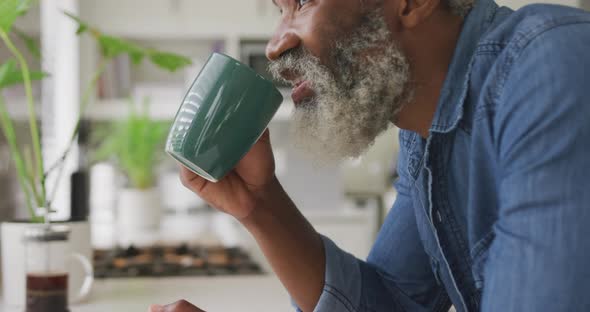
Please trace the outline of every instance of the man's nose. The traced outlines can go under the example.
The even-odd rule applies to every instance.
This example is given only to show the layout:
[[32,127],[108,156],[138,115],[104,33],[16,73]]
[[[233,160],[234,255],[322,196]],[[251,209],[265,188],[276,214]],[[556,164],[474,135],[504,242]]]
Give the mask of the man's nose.
[[273,61],[278,59],[281,55],[290,50],[296,48],[301,44],[301,40],[299,36],[292,30],[284,29],[284,26],[281,26],[278,31],[269,42],[266,48],[266,55],[269,60]]

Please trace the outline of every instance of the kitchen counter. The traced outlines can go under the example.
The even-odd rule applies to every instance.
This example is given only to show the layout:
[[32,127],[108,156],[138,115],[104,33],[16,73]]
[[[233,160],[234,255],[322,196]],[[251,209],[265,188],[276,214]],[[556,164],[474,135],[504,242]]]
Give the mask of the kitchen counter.
[[[162,304],[171,303],[180,299],[185,299],[209,312],[242,312],[246,311],[271,312],[293,311],[288,294],[274,275],[267,275],[263,276],[205,277],[165,278],[160,279],[150,278],[118,279],[96,280],[91,296],[85,303],[70,306],[71,312],[102,312],[106,311],[141,312],[147,311],[150,304]],[[22,312],[9,309],[0,305],[0,311],[11,312]]]

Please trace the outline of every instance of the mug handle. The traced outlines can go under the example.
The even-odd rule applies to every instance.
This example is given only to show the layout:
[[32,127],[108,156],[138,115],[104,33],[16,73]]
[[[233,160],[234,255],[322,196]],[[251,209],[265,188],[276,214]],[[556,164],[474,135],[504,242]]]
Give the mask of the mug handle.
[[94,272],[93,267],[91,263],[85,256],[78,253],[72,253],[71,257],[81,263],[82,266],[86,274],[84,281],[79,291],[77,296],[73,300],[74,302],[78,302],[85,298],[90,292],[92,285],[94,281]]

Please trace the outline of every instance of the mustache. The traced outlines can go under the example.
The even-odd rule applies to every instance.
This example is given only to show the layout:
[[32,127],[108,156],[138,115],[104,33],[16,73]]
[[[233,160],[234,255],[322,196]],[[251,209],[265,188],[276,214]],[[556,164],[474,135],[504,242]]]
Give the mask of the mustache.
[[294,78],[305,78],[311,68],[324,67],[321,64],[319,59],[306,49],[301,46],[299,47],[290,49],[284,53],[277,59],[269,62],[267,69],[270,74],[276,79],[284,83],[291,84],[295,84]]

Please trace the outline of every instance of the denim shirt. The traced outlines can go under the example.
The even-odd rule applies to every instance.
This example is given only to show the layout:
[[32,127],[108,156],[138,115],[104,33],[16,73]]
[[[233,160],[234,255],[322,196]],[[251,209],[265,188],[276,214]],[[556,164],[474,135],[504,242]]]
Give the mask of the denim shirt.
[[452,303],[458,311],[538,312],[543,311],[590,311],[590,14],[571,8],[549,5],[531,5],[514,12],[506,8],[499,8],[492,0],[479,0],[467,17],[441,94],[428,139],[424,139],[414,132],[400,131],[399,179],[396,183],[398,197],[380,232],[367,261],[362,261],[340,249],[328,238],[324,238],[326,261],[325,287],[315,310],[319,312],[447,311]]

